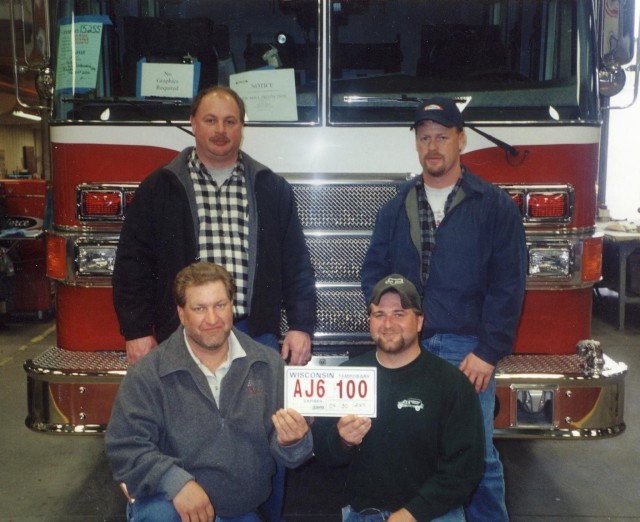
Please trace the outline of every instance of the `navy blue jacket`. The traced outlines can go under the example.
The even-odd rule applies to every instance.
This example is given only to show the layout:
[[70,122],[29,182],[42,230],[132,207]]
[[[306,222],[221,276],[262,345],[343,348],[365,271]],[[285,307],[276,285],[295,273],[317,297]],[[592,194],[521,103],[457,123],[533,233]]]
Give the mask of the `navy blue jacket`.
[[435,247],[432,252],[427,283],[423,286],[421,279],[421,239],[415,178],[400,187],[399,194],[379,210],[369,248],[362,267],[362,286],[367,303],[377,281],[389,274],[400,273],[412,281],[422,296],[425,324],[422,335],[425,339],[436,333],[444,333],[478,336],[479,343],[473,354],[494,366],[503,357],[511,353],[520,316],[525,289],[528,258],[522,219],[516,205],[505,191],[463,169],[463,177],[460,189],[450,209],[437,229]]

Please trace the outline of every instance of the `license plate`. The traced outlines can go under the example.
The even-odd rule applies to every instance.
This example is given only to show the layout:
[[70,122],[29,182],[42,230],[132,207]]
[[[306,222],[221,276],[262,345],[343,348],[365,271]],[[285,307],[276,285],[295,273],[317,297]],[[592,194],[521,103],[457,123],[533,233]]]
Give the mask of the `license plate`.
[[377,367],[326,367],[318,368],[296,367],[285,367],[285,407],[295,409],[304,416],[331,417],[340,417],[350,414],[361,416],[376,417],[377,407]]

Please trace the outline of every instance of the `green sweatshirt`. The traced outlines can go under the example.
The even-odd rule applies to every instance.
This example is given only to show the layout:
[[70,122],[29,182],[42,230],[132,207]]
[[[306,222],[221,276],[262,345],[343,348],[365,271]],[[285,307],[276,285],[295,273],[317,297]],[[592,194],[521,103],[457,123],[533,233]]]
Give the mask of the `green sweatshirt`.
[[377,417],[373,419],[371,429],[360,446],[353,449],[345,448],[338,435],[336,418],[317,418],[312,425],[315,454],[319,461],[334,466],[350,464],[346,486],[347,497],[352,508],[358,511],[367,508],[394,511],[404,507],[420,522],[432,520],[463,504],[474,490],[482,476],[484,464],[484,439],[481,409],[474,389],[466,377],[455,367],[424,350],[416,360],[399,369],[385,369],[376,360],[374,350],[345,362],[344,366],[374,366],[378,368],[377,387]]

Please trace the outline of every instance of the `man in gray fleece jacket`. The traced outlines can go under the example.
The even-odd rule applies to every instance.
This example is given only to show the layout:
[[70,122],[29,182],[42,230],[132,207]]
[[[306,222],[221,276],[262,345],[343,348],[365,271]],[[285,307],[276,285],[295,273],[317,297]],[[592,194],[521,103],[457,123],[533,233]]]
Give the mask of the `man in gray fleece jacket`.
[[129,499],[128,520],[192,520],[230,522],[252,522],[261,520],[257,510],[270,494],[272,476],[276,468],[276,461],[288,467],[296,467],[311,457],[313,444],[310,430],[304,418],[296,410],[282,410],[284,363],[276,352],[261,345],[233,327],[232,307],[235,290],[233,280],[223,267],[201,261],[186,267],[176,277],[174,291],[181,327],[155,350],[129,368],[117,394],[106,435],[106,448],[115,479],[121,483]]

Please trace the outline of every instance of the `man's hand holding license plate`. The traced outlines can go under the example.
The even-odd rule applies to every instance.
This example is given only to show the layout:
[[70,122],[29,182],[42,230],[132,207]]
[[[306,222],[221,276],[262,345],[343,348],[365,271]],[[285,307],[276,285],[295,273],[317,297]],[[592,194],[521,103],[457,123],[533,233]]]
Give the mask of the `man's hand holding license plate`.
[[369,417],[376,417],[377,409],[377,367],[297,367],[285,367],[285,385],[284,392],[285,408],[293,408],[304,416],[329,417],[341,417],[350,414]]

